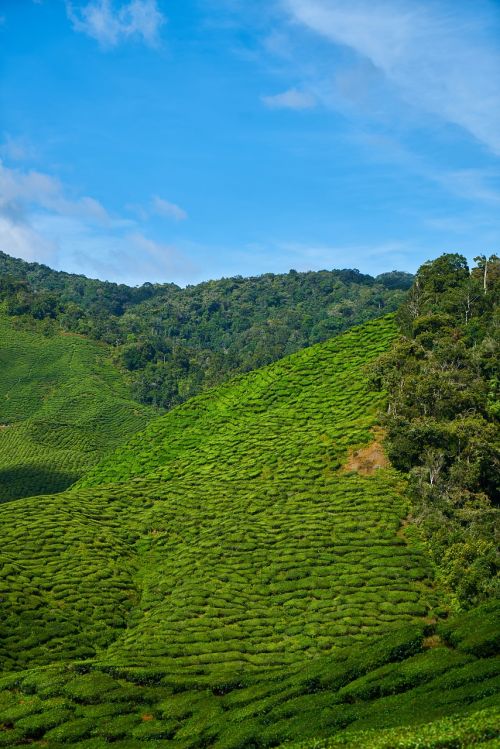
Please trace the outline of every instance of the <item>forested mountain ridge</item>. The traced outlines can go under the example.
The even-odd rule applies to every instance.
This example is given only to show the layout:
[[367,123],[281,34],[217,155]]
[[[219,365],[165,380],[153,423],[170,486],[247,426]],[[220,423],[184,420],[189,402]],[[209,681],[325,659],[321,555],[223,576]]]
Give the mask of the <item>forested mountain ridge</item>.
[[117,361],[132,373],[135,397],[144,403],[170,408],[207,387],[223,381],[233,374],[262,366],[309,345],[325,340],[353,326],[397,309],[412,281],[410,274],[395,271],[374,277],[352,270],[342,270],[264,275],[252,278],[226,278],[181,288],[173,284],[147,284],[134,288],[55,271],[36,263],[27,263],[0,253],[0,292],[7,298],[8,314],[19,316],[31,315],[39,319],[53,318],[65,330],[81,333],[114,346]]

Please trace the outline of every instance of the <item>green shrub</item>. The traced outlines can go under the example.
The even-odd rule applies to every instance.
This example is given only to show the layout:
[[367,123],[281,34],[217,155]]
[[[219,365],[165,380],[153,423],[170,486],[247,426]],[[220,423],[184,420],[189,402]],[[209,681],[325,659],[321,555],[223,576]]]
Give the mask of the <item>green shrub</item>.
[[26,716],[16,721],[16,729],[21,730],[25,738],[39,738],[45,735],[48,730],[60,725],[70,719],[73,715],[72,711],[64,708],[53,708],[40,713]]
[[67,683],[64,690],[67,695],[76,701],[86,704],[90,704],[99,702],[105,694],[108,700],[118,688],[119,690],[119,684],[111,677],[106,674],[96,671],[76,677]]
[[500,602],[493,601],[482,605],[445,623],[440,624],[438,631],[445,641],[462,651],[474,654],[479,657],[486,657],[500,653]]
[[68,721],[48,731],[44,737],[46,741],[52,742],[73,743],[90,735],[94,725],[94,720],[89,718],[78,718]]

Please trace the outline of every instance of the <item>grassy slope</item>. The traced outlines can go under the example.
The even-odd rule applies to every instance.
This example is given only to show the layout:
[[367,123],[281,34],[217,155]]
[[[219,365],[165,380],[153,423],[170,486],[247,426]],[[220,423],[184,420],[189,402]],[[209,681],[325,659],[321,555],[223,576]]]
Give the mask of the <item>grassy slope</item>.
[[[339,472],[349,448],[368,441],[381,396],[370,392],[363,367],[388,345],[395,331],[391,319],[369,324],[193,399],[155,422],[99,466],[75,488],[59,496],[44,498],[44,514],[40,514],[38,497],[1,506],[3,577],[0,581],[1,661],[5,675],[0,681],[0,745],[14,746],[31,739],[50,749],[66,745],[99,749],[112,740],[116,747],[169,746],[233,748],[276,745],[284,741],[328,736],[340,730],[366,731],[490,708],[498,690],[499,672],[491,636],[495,610],[483,610],[477,621],[440,631],[441,639],[425,640],[435,627],[428,617],[439,603],[422,550],[398,531],[406,512],[399,476],[385,469],[368,478]],[[489,738],[491,714],[473,720],[479,742]]]
[[13,319],[0,314],[0,445],[0,502],[25,496],[64,490],[108,452],[134,432],[144,427],[155,412],[131,400],[124,376],[109,362],[109,348],[75,335],[56,334],[45,336],[36,324],[33,330],[20,329]]
[[78,486],[89,487],[105,483],[121,482],[145,475],[189,480],[193,482],[216,481],[232,482],[255,481],[254,486],[305,479],[311,484],[318,479],[338,477],[337,470],[345,458],[347,446],[368,442],[382,396],[369,390],[364,367],[388,347],[395,333],[392,316],[356,328],[323,344],[313,346],[268,366],[237,378],[195,397],[152,423],[85,476]]

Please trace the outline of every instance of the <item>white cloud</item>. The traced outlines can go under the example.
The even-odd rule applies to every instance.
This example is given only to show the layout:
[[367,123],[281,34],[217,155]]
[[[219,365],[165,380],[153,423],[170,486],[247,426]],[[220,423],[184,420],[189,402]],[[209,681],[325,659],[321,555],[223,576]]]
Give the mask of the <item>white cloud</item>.
[[160,28],[167,20],[160,11],[156,0],[132,0],[115,7],[115,3],[111,0],[93,0],[86,5],[76,8],[71,0],[66,0],[67,13],[75,31],[82,32],[97,40],[102,47],[115,47],[120,43],[134,38],[139,39],[152,47],[158,44]]
[[412,241],[395,239],[380,243],[335,245],[320,245],[291,242],[279,242],[276,246],[279,251],[287,256],[287,260],[298,270],[305,270],[327,268],[353,267],[353,257],[357,258],[357,264],[361,263],[361,270],[365,273],[373,272],[381,265],[379,260],[382,256],[388,267],[391,263],[393,267],[407,267],[413,255],[418,254],[420,250]]
[[313,108],[317,103],[316,99],[311,93],[293,88],[275,95],[263,96],[261,98],[263,102],[268,108],[275,109],[286,109],[301,110]]
[[490,170],[478,169],[461,169],[442,173],[435,173],[434,176],[435,181],[440,182],[446,189],[460,197],[476,202],[494,204],[500,207],[500,175],[498,172],[494,173]]
[[3,141],[0,145],[0,156],[11,161],[22,161],[30,159],[35,156],[35,150],[33,146],[26,138],[20,137],[15,137],[9,134],[6,134]]
[[[29,261],[37,260],[58,268],[62,265],[64,270],[131,284],[160,280],[187,283],[197,271],[190,259],[171,245],[153,240],[144,234],[138,221],[110,215],[98,201],[91,197],[68,197],[68,189],[55,177],[41,172],[7,168],[0,161],[0,250]],[[176,206],[177,212],[183,212]]]
[[294,22],[338,45],[349,48],[372,64],[399,93],[409,106],[417,108],[463,128],[496,153],[500,154],[500,47],[498,43],[499,20],[494,7],[485,0],[479,0],[470,6],[446,0],[436,3],[427,0],[417,3],[412,0],[379,0],[376,4],[369,0],[282,0]]
[[182,221],[187,219],[188,215],[186,211],[174,203],[168,201],[157,196],[154,196],[152,202],[152,211],[156,214],[177,221]]
[[12,256],[26,260],[30,262],[36,261],[48,264],[53,264],[57,262],[57,243],[42,236],[27,223],[20,221],[16,221],[14,217],[0,213],[0,248]]
[[439,166],[426,155],[422,156],[418,155],[393,138],[384,135],[364,133],[351,136],[351,141],[364,149],[365,155],[372,161],[376,163],[381,161],[409,171],[418,177],[438,185],[450,194],[476,204],[488,206],[500,204],[500,168],[495,166],[480,168],[454,168]]
[[[36,213],[30,217],[34,234],[55,246],[56,250],[52,255],[50,264],[63,268],[66,272],[82,273],[86,276],[135,285],[148,281],[157,282],[173,282],[184,284],[190,281],[197,270],[189,257],[172,245],[154,240],[143,233],[139,225],[128,225],[124,228],[112,226],[108,227],[96,227],[77,218],[45,213]],[[37,260],[41,257],[33,252]]]
[[84,196],[75,200],[67,197],[66,192],[58,179],[44,173],[32,170],[26,171],[5,167],[0,160],[0,212],[7,213],[17,212],[32,205],[63,215],[79,217],[96,222],[105,223],[110,220],[108,213],[100,203],[92,197]]

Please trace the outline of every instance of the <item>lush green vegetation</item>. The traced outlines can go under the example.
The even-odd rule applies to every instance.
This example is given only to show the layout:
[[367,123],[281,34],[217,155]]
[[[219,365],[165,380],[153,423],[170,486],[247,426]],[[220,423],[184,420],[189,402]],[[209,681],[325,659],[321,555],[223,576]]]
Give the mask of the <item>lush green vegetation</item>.
[[73,483],[104,455],[136,431],[144,427],[155,412],[133,401],[126,378],[111,362],[109,347],[72,334],[64,334],[53,324],[32,321],[29,329],[17,320],[0,312],[0,502],[25,496],[61,491]]
[[[490,603],[456,620],[446,618],[446,600],[435,586],[424,546],[404,522],[408,512],[402,478],[392,469],[380,468],[365,476],[343,469],[350,451],[368,444],[384,397],[370,385],[368,368],[393,341],[397,330],[390,316],[365,325],[205,393],[156,420],[62,495],[23,499],[0,507],[2,571],[0,594],[0,745],[91,748],[157,746],[251,748],[343,737],[347,746],[406,746],[451,747],[494,740],[500,682],[497,637],[498,607]],[[411,726],[428,741],[417,744]]]
[[411,279],[408,274],[388,273],[375,280],[352,270],[243,279],[226,279],[183,289],[170,284],[132,288],[51,270],[45,266],[14,259],[0,252],[0,483],[0,501],[66,489],[114,446],[145,425],[155,411],[135,404],[132,399],[169,408],[213,383],[227,379],[232,371],[251,369],[346,327],[396,307]]
[[236,669],[231,673],[206,675],[201,669],[189,679],[164,667],[148,668],[91,660],[20,671],[0,677],[0,745],[11,747],[28,743],[53,749],[69,746],[103,749],[111,743],[119,749],[174,746],[257,747],[273,746],[301,737],[303,747],[364,747],[368,749],[441,749],[482,745],[495,746],[499,731],[498,693],[500,682],[499,659],[479,657],[440,646],[426,650],[421,626],[397,630],[362,649],[346,650],[344,659],[323,656],[281,669]]
[[456,715],[416,726],[408,726],[378,731],[374,730],[347,732],[326,740],[315,740],[296,745],[287,744],[291,747],[307,747],[313,749],[335,749],[343,747],[347,749],[404,749],[467,749],[473,746],[497,746],[500,735],[498,708],[489,708],[467,715]]
[[500,496],[500,404],[498,393],[500,380],[499,355],[500,329],[500,261],[496,256],[476,258],[477,266],[470,271],[464,257],[450,253],[423,265],[418,272],[408,298],[396,316],[402,334],[390,352],[382,357],[375,368],[375,380],[389,392],[388,412],[384,420],[388,430],[387,449],[393,465],[409,474],[409,493],[414,521],[427,541],[443,583],[452,590],[462,607],[469,607],[498,593],[498,504]]
[[396,310],[413,280],[410,274],[395,272],[382,274],[376,278],[351,270],[272,274],[251,278],[238,277],[211,281],[182,289],[172,284],[146,284],[137,288],[97,281],[52,270],[42,265],[16,260],[0,252],[0,295],[4,294],[9,313],[16,316],[55,319],[63,329],[80,333],[113,345],[117,359],[132,373],[135,397],[147,404],[170,408],[206,388],[226,380],[233,373],[250,371],[317,342],[325,340],[353,326]]

